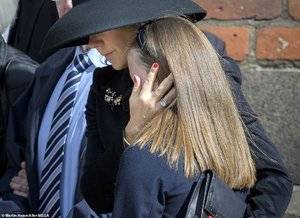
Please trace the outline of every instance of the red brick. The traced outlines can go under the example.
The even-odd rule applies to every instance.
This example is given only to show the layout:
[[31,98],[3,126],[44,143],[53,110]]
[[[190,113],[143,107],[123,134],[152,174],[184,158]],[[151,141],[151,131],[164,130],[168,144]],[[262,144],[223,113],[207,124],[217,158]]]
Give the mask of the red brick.
[[300,20],[300,0],[289,0],[289,14],[296,20]]
[[210,32],[216,35],[223,40],[226,44],[226,49],[229,55],[229,56],[238,61],[240,61],[244,60],[249,52],[249,34],[250,30],[246,27],[230,27],[210,26],[200,27],[200,29]]
[[271,27],[269,28],[264,28],[257,31],[256,55],[258,59],[277,60],[275,59],[284,60],[300,60],[300,28],[296,27],[295,28],[289,27]]
[[[280,16],[282,11],[282,0],[193,0],[208,11],[208,18],[211,18],[224,20],[237,19],[250,19],[254,18],[258,20],[263,19],[272,19],[276,18]],[[295,0],[298,1],[300,0]]]

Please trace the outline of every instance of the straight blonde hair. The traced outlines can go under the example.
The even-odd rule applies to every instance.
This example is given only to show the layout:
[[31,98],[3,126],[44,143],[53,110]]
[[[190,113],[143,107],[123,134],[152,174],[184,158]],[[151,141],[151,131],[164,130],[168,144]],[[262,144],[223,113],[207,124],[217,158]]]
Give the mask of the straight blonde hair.
[[246,138],[242,121],[239,115],[229,83],[223,70],[218,55],[202,31],[193,23],[182,17],[166,17],[147,25],[145,32],[145,43],[142,49],[133,49],[139,52],[142,62],[149,68],[154,60],[160,63],[157,82],[160,82],[171,73],[174,78],[174,84],[177,95],[175,104],[164,110],[148,123],[134,141],[137,146],[149,145],[151,152],[166,156],[171,167],[177,168],[179,158],[184,157],[184,174],[189,178],[200,172],[211,168],[227,184],[232,188],[240,189],[252,187],[256,180],[255,176],[256,172],[255,167]]

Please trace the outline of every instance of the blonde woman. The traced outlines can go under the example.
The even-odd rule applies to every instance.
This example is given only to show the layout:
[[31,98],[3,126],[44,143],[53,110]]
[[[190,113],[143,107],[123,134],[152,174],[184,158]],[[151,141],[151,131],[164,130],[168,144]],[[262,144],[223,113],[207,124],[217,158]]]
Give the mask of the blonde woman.
[[[134,86],[130,101],[130,116],[132,120],[145,116],[145,112],[139,109],[141,104],[140,99],[151,91],[167,77],[173,77],[176,96],[174,103],[157,114],[146,124],[130,142],[131,146],[125,149],[121,160],[116,188],[116,196],[113,213],[114,217],[176,217],[182,217],[186,210],[193,184],[201,172],[211,168],[230,188],[238,190],[251,188],[255,182],[255,166],[251,156],[245,133],[228,83],[217,54],[206,37],[194,24],[183,18],[178,17],[162,18],[145,26],[140,31],[138,39],[145,39],[139,43],[140,47],[134,47],[129,51],[128,60],[129,71],[134,81]],[[158,72],[150,72],[152,78],[158,77],[145,82],[142,78],[148,77],[143,73],[148,71],[154,62],[157,69],[160,65]]]
[[[205,15],[205,11],[195,3],[189,0],[88,0],[75,7],[69,12],[52,27],[45,40],[45,49],[49,51],[62,47],[87,43],[96,48],[108,59],[112,66],[94,71],[94,78],[86,108],[87,130],[87,146],[85,162],[81,184],[81,191],[86,201],[96,213],[111,212],[113,207],[116,176],[119,166],[120,156],[124,150],[123,143],[123,133],[130,142],[138,142],[138,138],[144,142],[151,138],[154,134],[144,134],[139,138],[139,130],[145,130],[144,125],[154,117],[158,119],[156,115],[173,101],[175,88],[168,89],[172,84],[172,78],[166,78],[158,86],[151,90],[149,88],[146,95],[139,95],[139,108],[141,116],[133,116],[133,106],[129,112],[129,97],[132,90],[133,84],[128,72],[128,52],[136,40],[138,28],[149,21],[154,21],[169,15],[184,14],[199,22]],[[241,76],[238,65],[226,55],[224,43],[210,34],[205,34],[217,52],[222,63],[222,67],[230,83],[238,110],[252,139],[249,142],[249,146],[254,153],[255,166],[257,179],[246,200],[247,208],[244,217],[275,216],[283,216],[285,210],[291,197],[292,185],[290,178],[278,152],[265,134],[264,130],[245,99],[241,90]],[[237,162],[234,161],[223,166],[216,165],[213,169],[232,187],[242,186],[243,181],[250,185],[253,177],[247,180],[238,177],[238,181],[228,179],[228,164],[232,166]],[[216,151],[223,151],[215,147],[208,152],[196,157],[196,161],[202,161],[197,169],[201,170],[208,162],[213,165],[226,162],[220,157],[216,160],[209,159]],[[184,153],[178,158],[178,152],[171,153],[167,146],[163,151],[167,161],[164,166],[175,165],[170,170],[176,169],[176,159],[185,158]],[[136,143],[146,147],[141,150],[154,157],[161,152],[162,147],[156,146],[150,150],[150,145],[156,145],[156,143]],[[219,125],[221,120],[211,126],[206,123],[198,123],[182,130],[186,131],[203,125],[211,127],[204,132],[212,131],[215,124],[220,130],[220,134],[224,133],[224,127]],[[197,170],[195,162],[187,163],[182,164],[188,167],[182,171],[181,178],[190,179],[185,175]],[[183,58],[177,58],[175,64],[184,63],[191,67],[194,62]],[[218,138],[236,141],[241,138],[239,130],[233,139],[227,139],[227,135],[218,135]],[[196,144],[192,137],[184,138],[185,144],[191,144],[194,150]],[[152,68],[145,81],[146,85],[153,78],[153,74],[156,70]],[[204,139],[208,140],[205,144],[214,142],[213,134],[206,134]],[[134,207],[134,203],[126,199],[123,206]],[[151,167],[145,167],[141,169],[151,176]],[[127,182],[120,175],[118,185]],[[181,139],[191,133],[177,134]],[[134,212],[132,216],[123,213],[123,217],[137,217]],[[189,95],[189,102],[194,102],[194,95]],[[180,213],[177,208],[168,214]],[[242,158],[247,157],[246,150],[239,150],[245,154]],[[172,202],[172,198],[166,200],[166,205]],[[129,189],[124,192],[133,194],[133,190]],[[164,67],[166,63],[160,63],[160,69]],[[223,167],[227,172],[218,172]],[[140,151],[138,147],[132,147],[133,150]],[[242,175],[252,175],[253,171]],[[191,151],[187,151],[187,156],[190,157]],[[189,191],[191,187],[187,186],[185,191]],[[160,158],[160,167],[164,162]],[[171,41],[177,36],[170,36]],[[191,51],[195,46],[191,43]],[[174,133],[165,137],[170,138]],[[253,166],[249,161],[248,167]],[[174,51],[179,52],[177,46]],[[215,80],[208,83],[215,84]],[[233,133],[229,129],[227,134]],[[167,155],[172,156],[169,161]],[[211,113],[222,116],[216,112]],[[244,141],[239,145],[243,147]],[[223,155],[233,154],[227,152]],[[82,12],[88,12],[88,16]],[[155,142],[161,142],[160,138]],[[187,196],[181,195],[182,199]],[[216,142],[223,144],[227,142]],[[117,216],[115,208],[114,215]],[[138,162],[134,163],[139,166]]]

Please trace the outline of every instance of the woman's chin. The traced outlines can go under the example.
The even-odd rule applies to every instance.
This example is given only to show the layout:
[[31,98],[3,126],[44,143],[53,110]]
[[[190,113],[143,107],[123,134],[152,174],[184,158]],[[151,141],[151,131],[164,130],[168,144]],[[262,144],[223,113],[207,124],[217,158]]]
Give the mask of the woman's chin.
[[128,67],[127,66],[127,65],[124,64],[122,65],[114,63],[111,63],[112,67],[116,70],[122,70]]

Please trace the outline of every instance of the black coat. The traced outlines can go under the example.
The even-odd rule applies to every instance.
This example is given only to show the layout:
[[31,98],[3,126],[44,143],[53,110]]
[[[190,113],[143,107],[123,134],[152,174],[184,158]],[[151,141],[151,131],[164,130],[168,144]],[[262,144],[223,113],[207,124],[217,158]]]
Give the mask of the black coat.
[[[31,87],[31,89],[28,95],[30,99],[29,104],[26,124],[28,128],[25,129],[26,145],[26,153],[25,157],[26,161],[26,166],[29,189],[29,211],[33,213],[38,213],[39,201],[40,183],[38,179],[37,162],[38,153],[37,152],[38,140],[38,135],[41,123],[50,98],[59,80],[65,71],[67,67],[73,60],[76,48],[72,47],[60,50],[49,57],[37,68],[35,75],[35,80]],[[84,152],[86,145],[86,138],[84,137],[81,142],[81,147],[79,169],[83,164],[84,158]],[[81,200],[82,196],[79,189],[79,184],[76,185],[74,204],[75,204]],[[79,170],[79,178],[81,174],[81,168]]]
[[[38,214],[40,183],[38,179],[37,162],[38,152],[37,154],[38,139],[38,135],[43,116],[50,98],[60,78],[65,71],[67,67],[73,60],[76,49],[73,47],[60,50],[49,57],[37,68],[33,80],[17,102],[12,108],[14,114],[17,118],[12,126],[9,127],[8,131],[11,132],[12,138],[15,142],[15,146],[24,149],[23,159],[26,161],[27,181],[28,179],[29,193],[28,198],[24,198],[13,194],[10,192],[6,194],[3,199],[13,201],[17,206],[20,213],[31,213]],[[86,144],[86,138],[84,137],[81,143],[81,150],[79,176],[81,176],[81,168],[83,164]],[[79,184],[77,184],[74,202],[78,203],[82,198],[79,187]],[[11,166],[11,171],[14,172],[13,177],[20,169],[20,163]],[[0,213],[3,212],[0,206]],[[23,116],[22,120],[19,116]],[[22,106],[26,104],[25,108]]]
[[[86,162],[81,183],[81,190],[88,204],[98,213],[108,212],[112,211],[114,198],[114,187],[120,159],[123,149],[122,133],[129,119],[128,99],[131,93],[132,83],[127,70],[119,71],[115,71],[111,67],[95,70],[93,83],[86,108],[88,145],[87,144]],[[230,81],[238,109],[243,120],[246,125],[251,136],[256,145],[250,143],[251,150],[256,153],[255,160],[257,171],[257,181],[246,201],[248,206],[244,217],[282,217],[288,205],[291,195],[293,186],[291,180],[283,163],[280,155],[275,147],[266,135],[265,131],[247,102],[241,90],[241,74],[238,65],[230,58],[226,56],[224,43],[219,40],[215,37],[207,34],[208,38],[219,54],[222,58],[223,68]],[[119,106],[112,106],[105,102],[104,98],[107,88],[111,88],[115,91],[117,95],[123,95],[123,103]],[[263,156],[262,151],[269,157]],[[277,160],[275,162],[268,157]]]
[[[61,76],[65,71],[66,67],[70,64],[73,59],[75,51],[75,48],[65,48],[67,49],[62,49],[45,60],[36,70],[33,80],[28,88],[24,92],[18,102],[12,106],[13,113],[17,118],[12,126],[9,127],[8,131],[11,132],[12,137],[11,138],[14,142],[15,146],[21,148],[24,152],[23,158],[26,162],[26,167],[29,190],[29,195],[27,199],[8,192],[4,197],[5,200],[11,200],[19,207],[19,211],[23,213],[29,212],[38,213],[39,199],[39,183],[37,171],[37,155],[38,157],[37,148],[38,134],[43,116],[49,100],[56,85]],[[20,164],[11,166],[11,171],[15,172],[13,176],[20,170]],[[78,186],[75,202],[81,200]],[[85,147],[86,142],[85,137],[82,141],[82,148]],[[22,105],[26,105],[25,109]],[[24,116],[21,120],[20,116]]]
[[[65,71],[67,66],[72,62],[75,52],[75,48],[70,48],[62,49],[52,55],[43,62],[36,71],[35,80],[28,95],[30,99],[29,103],[27,119],[27,129],[25,129],[26,145],[26,166],[29,189],[29,211],[33,213],[38,213],[40,184],[38,179],[37,162],[38,153],[37,152],[38,140],[38,135],[43,116],[50,98],[60,78]],[[80,200],[79,191],[79,186],[76,191],[75,202],[76,203]],[[86,141],[84,137],[81,144],[82,149],[86,145]]]
[[35,60],[41,63],[44,58],[41,56],[40,52],[44,38],[51,26],[55,23],[58,18],[57,10],[54,2],[49,0],[19,0],[19,8],[17,14],[17,18],[11,30],[9,35],[8,44],[9,44],[25,53]]
[[[35,69],[37,68],[38,64],[22,52],[19,51],[7,45],[0,35],[0,111],[0,195],[10,190],[9,185],[10,180],[20,168],[21,161],[24,160],[24,147],[18,145],[18,143],[14,137],[24,125],[26,110],[28,102],[22,102],[22,96],[33,80]],[[15,104],[19,104],[18,114],[13,108]],[[7,129],[14,129],[14,131],[7,131]]]

